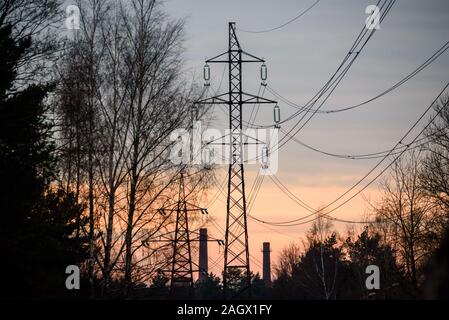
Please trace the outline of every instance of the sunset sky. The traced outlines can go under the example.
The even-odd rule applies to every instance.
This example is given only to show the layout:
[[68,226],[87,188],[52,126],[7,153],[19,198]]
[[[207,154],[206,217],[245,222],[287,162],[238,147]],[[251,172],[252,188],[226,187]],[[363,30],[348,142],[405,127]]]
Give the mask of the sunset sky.
[[[236,22],[238,36],[243,49],[266,60],[268,68],[268,84],[281,95],[301,106],[309,100],[330,77],[346,54],[364,24],[366,17],[365,8],[377,1],[345,0],[322,0],[302,17],[278,30],[264,33],[247,33],[242,30],[260,31],[282,25],[315,2],[315,0],[252,1],[184,0],[169,0],[163,5],[172,17],[186,19],[186,49],[185,54],[187,70],[200,81],[205,58],[209,58],[227,50],[228,21]],[[445,0],[398,0],[338,88],[324,106],[322,110],[345,107],[359,103],[375,96],[401,79],[420,65],[449,39],[449,2]],[[411,125],[421,114],[448,81],[449,56],[446,52],[430,66],[404,85],[383,97],[354,110],[332,114],[317,114],[297,136],[301,141],[326,152],[341,154],[362,154],[386,150],[394,146]],[[325,206],[345,191],[377,163],[378,159],[370,160],[339,159],[314,152],[291,141],[279,151],[279,170],[276,177],[300,198],[314,208]],[[249,233],[252,270],[260,271],[262,241],[271,241],[274,263],[280,250],[293,241],[299,241],[311,224],[294,227],[267,227],[249,219]],[[279,190],[266,176],[251,214],[263,220],[282,221],[297,218],[308,214]],[[333,216],[345,219],[360,220],[370,210],[365,200],[359,196],[334,212]],[[259,86],[259,64],[244,67],[244,91],[257,94]],[[221,227],[225,227],[226,198],[222,195],[207,209]],[[272,106],[261,106],[255,124],[272,123]],[[211,68],[212,88],[217,91],[225,65],[216,65]],[[258,165],[247,165],[246,170],[247,196],[258,169]],[[214,107],[216,127],[221,128],[227,124],[227,117],[219,107]],[[362,193],[374,203],[378,197],[378,186],[377,182]],[[279,101],[282,119],[296,110]],[[213,261],[220,251],[216,244],[210,244],[209,251]],[[221,183],[226,179],[226,167],[221,167],[216,174]],[[218,92],[227,92],[227,73]],[[215,237],[220,237],[219,231],[210,224],[209,233]],[[347,225],[335,222],[335,228],[343,233]],[[223,263],[219,260],[213,272],[220,273]],[[283,125],[288,130],[297,118]],[[213,198],[217,190],[213,188],[209,193],[209,199]],[[267,90],[264,97],[275,99]],[[378,173],[387,161],[370,178]],[[249,111],[244,115],[248,119]]]

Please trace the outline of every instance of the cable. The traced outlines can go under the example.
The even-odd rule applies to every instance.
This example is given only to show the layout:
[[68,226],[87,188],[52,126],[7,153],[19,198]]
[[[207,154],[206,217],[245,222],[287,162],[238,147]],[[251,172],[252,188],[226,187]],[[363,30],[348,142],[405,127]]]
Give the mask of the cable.
[[316,5],[321,1],[319,0],[317,0],[310,6],[304,10],[296,16],[288,21],[279,26],[269,29],[257,31],[246,30],[242,29],[239,28],[238,30],[243,32],[250,33],[265,33],[277,30],[282,28],[291,23],[295,21],[301,17],[314,7]]
[[[218,88],[215,90],[216,89],[212,89],[214,92],[214,96],[216,96],[222,85],[223,79],[224,81],[224,76],[226,69],[226,65],[223,66],[223,70],[221,76],[221,77]],[[219,104],[219,107],[222,112],[227,116],[227,112],[221,104]],[[211,84],[208,85],[211,86]]]
[[[212,199],[206,206],[206,207],[210,207],[216,201],[217,201],[221,191],[221,189],[217,189],[217,190]],[[217,184],[217,182],[218,182],[216,177],[217,176],[213,175],[213,179],[215,184],[216,184],[222,189],[226,181],[226,178],[221,184]]]
[[[355,105],[347,107],[334,108],[329,110],[316,110],[317,113],[327,114],[341,112],[357,108],[367,104],[373,101],[378,99],[383,96],[398,88],[411,79],[424,69],[431,64],[445,52],[449,49],[449,41],[448,41],[435,52],[423,63],[406,76],[387,89],[373,97],[369,99]],[[288,105],[303,111],[305,106],[300,106],[288,100],[287,98],[283,97],[272,88],[268,85],[268,90],[276,97],[284,102]],[[304,112],[312,112],[316,109],[312,109],[311,110],[307,110]]]
[[265,175],[259,175],[259,173],[258,172],[258,176],[260,176],[259,181],[257,185],[255,190],[254,191],[253,196],[248,203],[248,215],[251,212],[258,194],[259,192],[264,179]]
[[[288,134],[281,138],[280,141],[275,150],[270,150],[270,153],[278,150],[284,146],[287,142],[291,140],[291,132],[295,130],[293,136],[297,134],[313,117],[320,108],[321,108],[338,86],[348,71],[370,39],[376,30],[373,28],[363,43],[362,41],[367,33],[368,29],[364,26],[351,47],[351,48],[336,71],[329,80],[315,96],[306,103],[306,108],[311,109],[319,99],[326,93],[328,94],[319,105],[303,124],[298,128],[301,122],[306,116],[307,112],[303,114],[303,115],[291,129],[289,129]],[[381,23],[392,7],[396,0],[391,0],[388,4],[380,19]],[[354,52],[356,56],[349,60],[348,64],[343,68],[346,63]],[[380,11],[383,7],[387,2],[384,2],[381,6]],[[356,50],[360,42],[362,43],[361,47]],[[377,5],[382,1],[380,0]]]
[[[252,204],[255,202],[251,202],[250,204],[251,208],[249,209],[248,210],[248,217],[254,221],[256,223],[260,225],[266,229],[292,239],[296,239],[295,240],[298,238],[289,235],[278,230],[271,228],[267,225],[258,221],[258,219],[254,217],[249,213],[252,209]],[[222,188],[216,179],[215,182],[217,186],[218,189],[219,187],[219,192],[222,192]],[[254,187],[255,183],[254,183],[252,188],[251,188],[253,191]],[[256,178],[257,181],[259,174],[260,170]],[[250,191],[250,194],[252,194],[252,191]],[[224,192],[223,190],[223,195],[225,195]],[[272,178],[272,176],[269,177]],[[222,230],[223,232],[225,231],[223,230]]]
[[[275,176],[270,176],[270,177],[277,187],[286,195],[297,204],[308,211],[313,213],[297,219],[298,220],[303,220],[308,218],[316,214],[320,214],[319,211],[315,209],[300,199],[292,192]],[[330,220],[347,223],[356,224],[366,224],[368,221],[358,221],[341,219],[333,217],[330,217],[322,215],[323,218]],[[262,223],[266,223],[267,222],[254,217],[252,218]]]
[[[255,265],[260,268],[263,269],[263,263],[256,257],[250,254],[250,259],[252,259]],[[217,231],[222,232],[224,233],[224,229],[220,226],[213,220],[211,220],[211,221],[213,225],[217,230]],[[221,261],[225,258],[224,257],[219,259],[221,263]],[[219,262],[214,265],[215,268],[217,266]]]
[[297,240],[299,238],[290,235],[284,232],[282,232],[276,229],[270,227],[266,224],[259,221],[258,220],[258,219],[250,215],[249,214],[249,218],[253,220],[256,223],[266,229],[272,232],[274,232],[286,237],[290,238],[291,239]]
[[[285,236],[296,240],[298,238],[290,236],[275,229],[271,228],[264,224],[257,221],[257,219],[252,217],[249,212],[251,211],[255,200],[256,199],[254,198],[253,202],[249,202],[248,217],[252,219],[257,223],[268,230],[272,231]],[[253,191],[257,189],[257,191],[255,191],[256,195],[256,197],[260,188],[261,183],[255,181],[259,181],[260,171],[258,171],[258,175],[257,175],[250,192],[251,196]],[[218,226],[224,233],[224,230],[220,227],[213,220],[213,222],[216,226],[217,230],[218,230]],[[250,255],[253,259],[257,259],[256,258]],[[262,177],[262,181],[263,183],[263,179]],[[259,267],[263,267],[261,266],[259,265]],[[258,187],[255,186],[258,185]]]
[[[430,125],[441,112],[449,103],[449,101],[447,101],[430,120],[427,124],[410,143],[406,144],[406,148],[399,153],[383,170],[372,179],[361,189],[336,207],[324,213],[315,212],[309,216],[315,214],[328,216],[331,213],[344,205],[350,201],[375,181],[379,177],[394,163],[399,159],[402,155],[418,138]],[[379,162],[351,187],[334,200],[321,209],[320,211],[323,211],[341,199],[355,188],[373,172],[391,153],[387,153]],[[449,86],[449,81],[438,95],[428,107],[403,136],[396,145],[404,144],[402,142],[419,123],[438,100]],[[295,222],[308,217],[308,216],[301,218],[282,222],[277,222],[259,221],[273,225],[282,226],[294,226],[310,222],[318,218],[315,218],[306,222],[296,224]]]
[[[348,71],[370,39],[375,34],[376,29],[372,29],[363,43],[362,41],[368,29],[364,26],[348,53],[332,77],[319,92],[318,97],[311,103],[306,104],[307,108],[311,109],[319,99],[326,93],[328,94],[319,105],[318,107],[301,126],[297,130],[296,128],[305,117],[307,113],[306,112],[288,132],[289,134],[295,130],[294,136],[309,122],[320,108],[321,108],[338,86]],[[381,23],[388,13],[395,1],[393,0],[388,3],[387,7],[380,19]],[[276,148],[279,149],[283,146],[290,140],[284,136],[281,140],[280,145]],[[349,60],[348,64],[343,68],[346,63],[354,52],[356,56]],[[360,42],[362,43],[361,47],[356,50]],[[381,10],[386,3],[386,2],[381,5]],[[343,71],[339,74],[340,69]],[[379,6],[380,1],[378,3]]]
[[[313,213],[312,215],[316,213],[315,209],[304,202],[300,199],[283,184],[277,177],[273,175],[269,175],[270,178],[282,192],[299,205],[308,211]],[[261,223],[261,220],[258,219],[251,215],[252,208],[255,202],[258,193],[263,182],[264,174],[262,177],[257,184],[258,184],[254,192],[254,196],[252,200],[249,205],[248,216],[257,222]],[[323,217],[330,220],[332,220],[346,223],[359,224],[366,224],[366,221],[361,221],[345,220],[333,217]],[[303,218],[311,217],[309,215]],[[259,175],[259,170],[258,175]]]
[[[256,104],[254,104],[252,109],[251,112],[248,122],[244,121],[244,122],[247,126],[247,128],[249,128],[253,127],[253,125],[257,117],[260,107],[260,103],[258,103],[256,109],[256,111],[253,118],[253,114],[254,108]],[[266,87],[267,86],[262,86],[264,87],[262,91],[261,97],[263,98],[265,93]],[[257,95],[258,96],[259,96],[262,85],[260,85],[259,88]]]
[[[306,116],[307,112],[303,114],[294,126],[288,131],[288,135],[281,138],[279,143],[276,148],[270,150],[270,153],[278,150],[284,146],[291,138],[290,134],[294,131],[293,135],[296,135],[312,118],[316,113],[324,104],[337,87],[370,39],[376,30],[377,29],[372,29],[365,40],[362,42],[368,30],[364,25],[350,49],[334,73],[324,85],[304,106],[305,110],[312,109],[316,102],[327,93],[327,95],[317,108],[301,126],[300,125],[302,121]],[[390,0],[387,5],[385,1],[381,6],[381,10],[386,4],[387,6],[380,19],[381,23],[392,7],[396,0]],[[292,118],[300,115],[302,110],[300,110],[288,118]],[[357,48],[360,43],[362,43],[361,47],[357,49]],[[379,5],[382,0],[379,0],[377,5]],[[286,120],[279,122],[282,123],[288,120]],[[256,159],[260,159],[259,155]]]
[[297,203],[300,206],[310,212],[315,212],[316,210],[300,199],[283,184],[279,179],[279,178],[274,175],[270,175],[271,180],[272,180],[279,189],[291,199]]
[[[296,130],[295,135],[304,127],[319,110],[333,92],[335,90],[350,68],[375,31],[374,28],[363,43],[361,47],[355,54],[354,58],[350,60],[346,67],[342,69],[342,68],[346,62],[350,58],[358,44],[361,43],[367,31],[364,28],[359,34],[350,50],[332,77],[314,97],[306,104],[306,108],[310,111],[317,101],[328,91],[330,91],[318,107],[318,108],[314,110],[311,116]],[[292,137],[288,135],[301,123],[305,116],[301,117],[301,118],[288,133],[288,134],[281,139],[281,144],[278,149],[287,143]],[[384,14],[380,20],[382,21],[395,2],[395,0],[389,2]],[[339,200],[346,193],[327,206],[327,207]],[[256,184],[257,180],[256,178],[255,184],[257,187],[257,191],[260,187],[260,183]],[[338,74],[340,70],[344,70],[339,74]],[[353,189],[351,189],[346,192],[349,192]],[[389,155],[390,151],[385,157]],[[314,103],[311,103],[312,99]],[[378,5],[381,1],[379,0]],[[385,2],[382,7],[386,4]]]
[[[251,108],[251,113],[250,113],[248,122],[251,123],[251,120],[253,116],[254,110],[255,106],[256,108],[256,104],[255,102]],[[262,87],[262,84],[259,85],[259,90],[257,90],[257,95],[255,96],[259,96],[261,87]],[[257,108],[257,111],[259,111],[259,108]],[[260,104],[261,103],[257,104],[259,106]],[[264,90],[265,92],[265,87]]]
[[[401,145],[394,149],[389,149],[377,152],[364,154],[356,154],[352,155],[346,154],[337,154],[324,151],[311,146],[303,142],[296,137],[292,137],[292,140],[302,146],[315,152],[329,156],[343,159],[354,160],[368,160],[380,158],[384,156],[384,154],[391,152],[390,155],[393,155],[399,153],[401,149],[405,148],[405,145]],[[416,140],[413,147],[409,148],[409,150],[413,150],[421,147],[435,140],[437,137],[423,137]],[[447,128],[442,128],[436,131],[441,132]],[[282,133],[288,134],[281,129],[280,129]],[[428,140],[423,142],[418,144],[418,143],[424,140]]]

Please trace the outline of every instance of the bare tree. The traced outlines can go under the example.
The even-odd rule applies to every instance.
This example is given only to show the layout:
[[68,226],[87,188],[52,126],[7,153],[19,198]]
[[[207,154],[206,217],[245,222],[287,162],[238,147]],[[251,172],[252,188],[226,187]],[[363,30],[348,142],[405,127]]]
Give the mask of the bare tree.
[[425,154],[422,161],[422,169],[419,177],[421,186],[436,203],[439,207],[441,212],[440,217],[440,230],[436,230],[435,237],[438,242],[442,241],[445,229],[449,224],[449,129],[449,95],[444,95],[435,106],[435,110],[440,110],[437,120],[432,122],[425,133],[430,142],[424,146]]
[[63,160],[60,164],[62,177],[65,188],[74,190],[79,201],[87,203],[87,213],[89,224],[89,230],[83,230],[89,236],[89,257],[87,263],[87,271],[92,293],[94,296],[95,262],[98,252],[97,238],[101,235],[99,215],[99,202],[98,195],[100,194],[99,161],[105,154],[105,150],[100,147],[98,143],[102,126],[100,122],[101,118],[98,87],[102,80],[101,75],[101,62],[104,52],[104,48],[101,27],[106,9],[104,1],[92,0],[77,3],[81,12],[81,29],[70,35],[63,56],[56,68],[59,81],[57,92],[58,105],[57,118],[60,127],[59,136],[59,148]]
[[277,279],[284,276],[292,277],[294,271],[299,265],[302,253],[301,247],[295,243],[291,243],[290,245],[282,250],[279,256],[279,259],[277,263],[274,268],[274,272]]
[[302,270],[308,280],[310,290],[317,289],[324,299],[328,300],[335,297],[337,276],[341,253],[339,250],[334,248],[336,244],[336,234],[332,230],[333,225],[331,221],[320,215],[313,223],[307,235],[307,243],[304,244],[306,251],[302,259]]
[[308,231],[307,235],[306,236],[309,243],[313,243],[315,242],[319,243],[323,243],[327,237],[328,238],[333,232],[332,231],[333,225],[330,219],[326,219],[322,213],[319,213],[317,217],[313,222],[311,227]]
[[274,289],[277,295],[287,298],[292,296],[301,299],[323,299],[328,300],[336,298],[339,286],[338,280],[339,270],[342,263],[343,253],[341,247],[337,245],[337,236],[332,230],[332,225],[328,219],[318,216],[309,230],[306,239],[303,243],[304,250],[298,245],[292,244],[281,252],[278,263],[275,268],[276,279]]
[[[167,173],[171,166],[168,160],[170,142],[168,137],[171,132],[184,124],[189,105],[183,100],[186,96],[183,90],[183,83],[179,83],[180,59],[183,26],[181,22],[168,23],[165,16],[159,11],[154,1],[135,0],[130,2],[130,8],[121,8],[122,16],[126,29],[126,38],[131,45],[127,58],[128,73],[131,80],[129,91],[128,111],[131,116],[129,130],[129,157],[127,161],[128,206],[125,242],[125,283],[128,290],[131,283],[132,263],[133,250],[132,245],[134,227],[141,222],[147,211],[170,184],[161,185],[156,189],[157,180],[163,177],[163,172]],[[159,190],[150,196],[150,190]]]
[[429,239],[435,227],[435,206],[424,190],[420,187],[419,178],[421,168],[420,161],[420,152],[414,151],[407,155],[407,158],[401,158],[394,163],[390,171],[389,177],[384,180],[381,187],[383,193],[381,202],[376,210],[379,220],[392,226],[387,230],[392,233],[388,238],[397,241],[398,259],[405,265],[407,274],[416,289],[419,285],[420,269],[430,253],[429,246]]
[[[79,191],[81,199],[86,199],[89,204],[87,213],[90,221],[91,256],[88,263],[89,277],[92,283],[96,273],[102,278],[103,293],[108,293],[112,279],[124,280],[125,295],[134,283],[152,278],[157,270],[165,264],[171,247],[165,242],[156,240],[169,234],[173,217],[163,217],[157,209],[164,206],[174,198],[180,170],[188,172],[192,196],[205,187],[208,174],[203,168],[189,169],[189,165],[175,166],[169,161],[170,148],[174,142],[169,140],[172,130],[192,127],[193,105],[201,93],[182,75],[183,21],[171,21],[162,11],[154,0],[136,0],[128,2],[81,0],[77,3],[81,12],[81,29],[75,36],[60,69],[61,87],[59,94],[62,132],[61,150],[66,153],[66,160],[62,167],[64,184]],[[205,112],[198,112],[201,118]]]

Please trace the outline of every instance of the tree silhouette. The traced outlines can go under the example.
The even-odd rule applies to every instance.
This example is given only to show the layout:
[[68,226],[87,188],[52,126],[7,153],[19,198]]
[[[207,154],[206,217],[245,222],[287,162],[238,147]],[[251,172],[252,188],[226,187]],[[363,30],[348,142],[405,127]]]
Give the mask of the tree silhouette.
[[195,284],[195,299],[217,300],[222,298],[222,290],[221,279],[213,274],[211,272],[203,282],[198,280]]
[[37,297],[58,296],[71,293],[64,286],[66,265],[78,265],[84,258],[84,238],[74,236],[84,221],[75,219],[83,208],[74,201],[73,195],[53,188],[51,184],[53,178],[56,159],[54,155],[54,146],[49,140],[52,127],[45,117],[47,106],[44,102],[47,95],[53,86],[49,84],[33,84],[19,90],[15,86],[18,63],[31,45],[31,38],[27,37],[17,41],[12,40],[12,26],[6,25],[0,27],[0,50],[3,56],[0,66],[0,212],[2,219],[0,226],[0,250],[6,258],[2,259],[1,274],[6,275],[2,293],[10,297],[23,296]]

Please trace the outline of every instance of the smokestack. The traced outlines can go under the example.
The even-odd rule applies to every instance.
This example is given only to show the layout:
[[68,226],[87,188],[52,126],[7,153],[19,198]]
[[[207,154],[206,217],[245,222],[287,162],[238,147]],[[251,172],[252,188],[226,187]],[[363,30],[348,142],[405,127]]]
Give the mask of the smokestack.
[[207,228],[202,228],[200,229],[199,242],[199,281],[203,281],[208,278],[207,277],[208,273],[208,249],[207,245],[208,241]]
[[263,278],[265,285],[267,288],[271,287],[271,272],[270,253],[271,253],[270,246],[270,242],[264,242],[263,245]]

